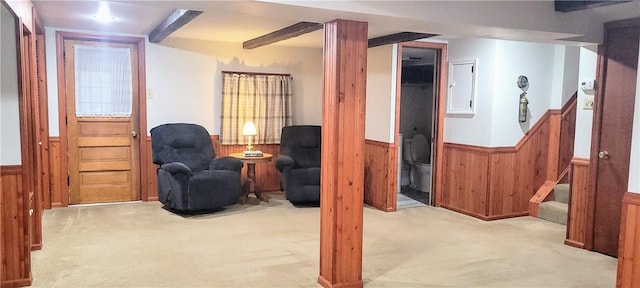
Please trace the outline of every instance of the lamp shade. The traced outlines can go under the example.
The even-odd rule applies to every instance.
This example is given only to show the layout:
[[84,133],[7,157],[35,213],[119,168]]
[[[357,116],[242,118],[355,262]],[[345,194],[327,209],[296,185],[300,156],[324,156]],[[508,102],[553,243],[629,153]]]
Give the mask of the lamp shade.
[[244,136],[253,136],[257,135],[257,130],[255,124],[251,121],[246,121],[243,127],[242,134]]

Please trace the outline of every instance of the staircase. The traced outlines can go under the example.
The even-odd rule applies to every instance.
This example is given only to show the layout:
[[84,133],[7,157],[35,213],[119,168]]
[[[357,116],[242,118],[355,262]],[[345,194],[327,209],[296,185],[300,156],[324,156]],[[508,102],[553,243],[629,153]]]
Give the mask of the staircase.
[[543,202],[539,204],[538,217],[542,219],[564,225],[568,224],[567,223],[568,206],[569,194],[569,184],[557,184],[553,189],[553,201],[549,201]]

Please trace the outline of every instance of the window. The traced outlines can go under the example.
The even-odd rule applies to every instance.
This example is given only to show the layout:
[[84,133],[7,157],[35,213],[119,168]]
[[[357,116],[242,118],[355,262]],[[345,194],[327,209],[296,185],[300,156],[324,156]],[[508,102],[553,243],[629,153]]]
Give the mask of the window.
[[282,127],[291,125],[292,119],[291,115],[292,83],[293,78],[288,75],[263,74],[230,72],[223,72],[222,100],[221,131],[220,140],[222,145],[241,145],[246,144],[247,137],[242,136],[242,129],[245,122],[253,120],[257,129],[257,136],[253,139],[254,144],[279,144]]
[[131,50],[124,48],[104,47],[75,45],[74,49],[75,67],[76,116],[81,117],[131,117],[132,105]]

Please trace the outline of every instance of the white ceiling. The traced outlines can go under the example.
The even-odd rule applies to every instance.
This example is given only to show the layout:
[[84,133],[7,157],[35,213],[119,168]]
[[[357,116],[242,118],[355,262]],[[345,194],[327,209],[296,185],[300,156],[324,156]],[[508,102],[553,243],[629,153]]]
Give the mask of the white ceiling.
[[[640,14],[639,3],[613,5],[570,14],[559,14],[553,11],[551,2],[534,2],[424,1],[268,1],[140,1],[128,0],[106,1],[64,1],[32,0],[44,26],[123,34],[146,35],[176,9],[193,9],[205,12],[174,33],[170,37],[239,43],[294,24],[303,21],[324,23],[336,19],[348,19],[369,22],[369,38],[405,31],[442,34],[441,38],[446,39],[459,36],[471,36],[542,42],[547,42],[563,38],[580,37],[581,33],[574,31],[563,31],[561,27],[553,31],[536,22],[543,22],[550,17],[558,23],[586,21],[597,27],[603,21],[635,17]],[[514,10],[520,7],[533,7],[531,11],[548,11],[547,18],[511,16],[513,24],[503,23],[510,20],[505,11],[504,22],[497,22],[495,17],[471,14],[476,7],[485,7],[484,13],[501,13],[490,5]],[[306,47],[321,47],[323,34],[321,30],[277,43],[279,45]],[[116,20],[108,24],[97,23],[93,18],[99,7],[106,4]],[[594,25],[592,19],[583,19],[577,15],[597,19],[601,21]],[[522,9],[521,13],[527,16],[527,9]],[[527,21],[537,24],[527,26]],[[468,9],[467,15],[460,13]],[[509,6],[503,3],[517,3]]]

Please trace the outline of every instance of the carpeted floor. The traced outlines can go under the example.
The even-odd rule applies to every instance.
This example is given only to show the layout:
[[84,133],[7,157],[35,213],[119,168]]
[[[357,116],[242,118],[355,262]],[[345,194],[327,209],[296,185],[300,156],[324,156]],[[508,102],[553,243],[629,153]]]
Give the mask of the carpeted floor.
[[[187,217],[178,216],[163,209],[158,202],[100,206],[60,208],[45,211],[43,218],[43,250],[32,252],[33,287],[317,287],[319,244],[319,208],[295,208],[280,195],[275,195],[268,204],[251,197],[247,205],[236,205],[216,214]],[[564,245],[565,226],[530,217],[526,217],[486,222],[441,208],[419,207],[387,213],[367,207],[364,212],[363,280],[366,287],[615,287],[616,262],[614,258]]]

